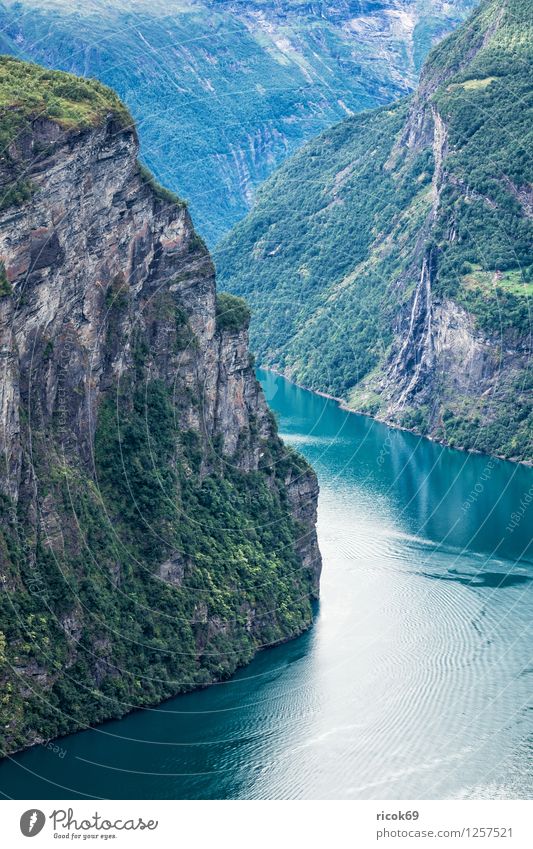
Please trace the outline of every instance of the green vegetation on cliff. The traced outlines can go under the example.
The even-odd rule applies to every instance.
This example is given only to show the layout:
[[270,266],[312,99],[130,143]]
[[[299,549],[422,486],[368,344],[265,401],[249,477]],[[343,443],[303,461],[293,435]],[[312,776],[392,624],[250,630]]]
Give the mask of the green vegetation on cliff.
[[308,531],[291,517],[285,486],[286,478],[310,472],[301,458],[286,451],[276,436],[261,442],[261,468],[247,473],[238,469],[239,450],[229,463],[216,440],[208,448],[197,431],[178,428],[176,400],[161,381],[153,380],[136,387],[133,375],[119,394],[113,389],[101,404],[95,438],[95,477],[88,477],[81,465],[63,464],[50,468],[50,435],[33,431],[34,469],[40,490],[53,505],[64,543],[55,547],[43,528],[33,538],[26,504],[1,497],[0,562],[4,583],[0,598],[0,754],[83,727],[228,676],[239,666],[251,660],[257,649],[295,636],[310,626],[315,588],[309,572],[303,568],[295,547]]
[[[34,188],[30,179],[20,171],[19,155],[15,151],[12,145],[24,149],[24,139],[31,139],[33,123],[49,119],[66,132],[86,129],[97,126],[112,117],[118,128],[133,127],[133,120],[129,112],[114,91],[95,80],[84,80],[62,71],[54,71],[7,56],[0,56],[0,161],[5,170],[0,188],[0,212],[12,206],[21,206],[31,198]],[[42,153],[45,145],[42,140],[35,154]],[[170,192],[164,198],[170,200]]]
[[[194,434],[176,432],[170,393],[156,382],[136,393],[133,407],[117,419],[116,398],[107,400],[101,410],[96,438],[96,469],[99,486],[68,467],[56,469],[50,478],[39,477],[58,507],[60,521],[71,537],[66,552],[51,551],[43,534],[37,541],[35,563],[29,563],[28,546],[19,535],[25,519],[4,500],[1,537],[2,571],[10,586],[0,594],[0,678],[2,682],[0,754],[36,741],[72,731],[228,676],[239,666],[249,661],[258,647],[289,638],[310,626],[312,590],[293,547],[302,531],[290,517],[282,489],[268,484],[268,474],[222,470],[223,462],[212,453],[212,473],[200,478],[197,460],[207,461]],[[265,461],[287,468],[281,444],[265,444]],[[175,559],[178,576],[166,580],[159,567],[166,557]],[[176,440],[181,445],[179,463],[174,462]],[[21,693],[21,679],[27,682],[25,697]]]
[[251,313],[246,300],[237,296],[227,293],[222,292],[217,295],[216,306],[216,315],[217,327],[222,330],[234,331],[239,331],[248,328],[251,317]]
[[[533,146],[533,92],[531,84],[533,53],[532,3],[528,0],[510,0],[505,5],[484,2],[468,27],[453,35],[430,56],[426,75],[437,75],[455,70],[453,77],[437,89],[432,99],[447,128],[449,153],[445,165],[447,176],[433,237],[439,252],[438,292],[452,296],[481,318],[484,329],[497,331],[506,327],[515,327],[524,334],[529,330],[528,295],[532,294],[529,282],[533,277],[531,202],[533,164],[530,153]],[[496,31],[469,61],[461,60],[464,51],[472,49],[472,43],[484,41],[494,25]],[[448,238],[450,221],[454,227],[453,239]],[[494,274],[488,286],[488,271]]]
[[[533,270],[532,182],[533,100],[530,75],[533,59],[532,0],[485,0],[464,26],[431,51],[415,95],[396,104],[350,118],[318,137],[278,170],[261,189],[252,212],[217,246],[216,259],[222,286],[249,299],[252,307],[252,346],[262,363],[278,368],[306,386],[346,398],[356,408],[455,444],[527,460],[533,456],[527,377]],[[449,338],[458,321],[472,340],[472,356],[486,359],[479,378],[466,388],[452,385],[455,369],[433,352],[445,343],[438,334],[442,325]],[[515,405],[522,409],[523,424],[513,426]]]
[[8,56],[0,56],[0,155],[5,156],[10,143],[22,132],[28,129],[30,121],[46,117],[66,129],[79,129],[98,125],[110,114],[114,116],[120,126],[132,126],[133,121],[128,111],[115,92],[95,80],[85,80],[64,72],[48,70],[38,65],[23,62]]

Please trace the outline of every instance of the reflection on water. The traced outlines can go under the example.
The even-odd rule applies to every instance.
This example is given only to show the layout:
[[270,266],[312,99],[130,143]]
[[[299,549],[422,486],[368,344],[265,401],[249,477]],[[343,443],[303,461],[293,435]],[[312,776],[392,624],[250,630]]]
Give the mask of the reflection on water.
[[41,746],[0,765],[0,787],[6,795],[22,798],[93,796],[128,798],[352,798],[529,797],[533,789],[532,758],[533,712],[530,707],[532,658],[531,612],[533,565],[531,507],[526,497],[533,484],[533,472],[523,467],[450,450],[340,410],[335,403],[302,390],[273,375],[261,373],[267,396],[278,414],[283,435],[315,464],[320,480],[319,533],[324,562],[321,600],[314,629],[297,641],[260,654],[253,663],[228,682],[62,740],[63,757]]

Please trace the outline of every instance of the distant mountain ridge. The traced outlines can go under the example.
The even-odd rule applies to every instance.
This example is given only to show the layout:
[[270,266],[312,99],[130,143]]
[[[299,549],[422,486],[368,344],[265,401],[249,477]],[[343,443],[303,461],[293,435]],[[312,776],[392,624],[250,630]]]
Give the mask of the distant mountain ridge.
[[421,63],[433,41],[455,27],[475,0],[461,0],[453,5],[439,0],[385,0],[381,2],[274,0],[213,0],[154,2],[113,0],[72,3],[61,0],[0,2],[0,51],[56,68],[96,78],[118,90],[138,123],[144,160],[164,184],[189,200],[193,219],[201,235],[212,245],[249,209],[255,190],[285,157],[318,132],[351,113],[389,101],[414,88]]
[[249,298],[253,311],[252,342],[261,363],[279,370],[305,386],[341,397],[348,406],[447,443],[529,462],[533,461],[533,433],[531,353],[531,297],[533,293],[533,204],[532,131],[533,3],[529,0],[484,0],[468,21],[430,53],[414,96],[354,117],[325,132],[282,166],[260,190],[253,210],[219,245],[216,255],[222,285]]

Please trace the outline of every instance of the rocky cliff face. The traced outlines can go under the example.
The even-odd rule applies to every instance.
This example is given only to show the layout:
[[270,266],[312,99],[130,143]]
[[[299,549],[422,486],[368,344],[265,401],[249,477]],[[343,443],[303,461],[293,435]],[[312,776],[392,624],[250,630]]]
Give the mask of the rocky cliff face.
[[[530,41],[529,4],[513,2],[503,6],[486,1],[467,25],[435,51],[423,73],[403,129],[393,149],[389,163],[393,168],[404,149],[412,159],[431,149],[433,164],[430,200],[404,274],[396,283],[406,294],[395,320],[392,345],[380,368],[361,383],[352,397],[358,407],[378,397],[377,417],[392,424],[407,426],[457,446],[495,452],[518,460],[533,461],[529,366],[531,348],[528,298],[531,294],[529,263],[531,256],[523,241],[526,232],[531,236],[530,169],[521,165],[521,145],[503,143],[499,135],[506,110],[501,100],[519,103],[529,59],[526,44]],[[513,255],[506,258],[503,242],[512,247]],[[499,247],[491,257],[489,239]],[[509,177],[511,169],[518,176],[518,186]],[[509,61],[516,63],[509,75]]]
[[205,246],[195,233],[185,205],[165,192],[139,167],[136,131],[109,113],[94,126],[67,127],[51,117],[30,117],[8,147],[0,179],[6,190],[23,180],[32,197],[11,204],[8,194],[0,215],[0,255],[4,268],[0,302],[1,367],[0,412],[2,533],[0,537],[0,677],[4,694],[1,724],[5,752],[226,676],[260,647],[294,636],[312,623],[311,600],[318,595],[320,561],[315,532],[317,482],[302,459],[284,450],[252,368],[245,323],[218,311],[213,266]]
[[[409,309],[399,315],[395,344],[382,372],[373,375],[358,387],[354,406],[362,408],[377,395],[380,399],[379,408],[373,412],[379,420],[429,435],[447,443],[446,430],[462,423],[461,431],[453,438],[453,445],[500,453],[502,446],[497,442],[483,446],[481,430],[495,426],[513,427],[513,402],[526,407],[524,419],[529,411],[527,373],[531,351],[528,340],[512,332],[503,334],[481,332],[471,313],[451,299],[434,297],[426,287],[424,305],[420,304],[422,283],[416,290]],[[515,433],[506,447],[506,455],[514,459],[531,460],[529,431],[523,434]]]

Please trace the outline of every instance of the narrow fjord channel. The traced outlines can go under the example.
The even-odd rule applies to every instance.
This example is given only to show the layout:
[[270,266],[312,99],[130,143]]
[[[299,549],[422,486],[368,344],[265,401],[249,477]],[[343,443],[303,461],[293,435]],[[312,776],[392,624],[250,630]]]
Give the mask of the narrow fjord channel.
[[531,541],[533,469],[452,450],[339,409],[336,403],[302,390],[271,373],[259,373],[270,404],[279,416],[281,435],[313,463],[320,480],[319,536],[324,562],[320,608],[314,628],[300,639],[263,653],[228,682],[172,700],[159,706],[25,752],[0,763],[0,789],[5,796],[28,799],[92,797],[127,798],[370,798],[530,797],[532,792],[533,710],[530,697],[533,668],[532,604],[533,552]]

